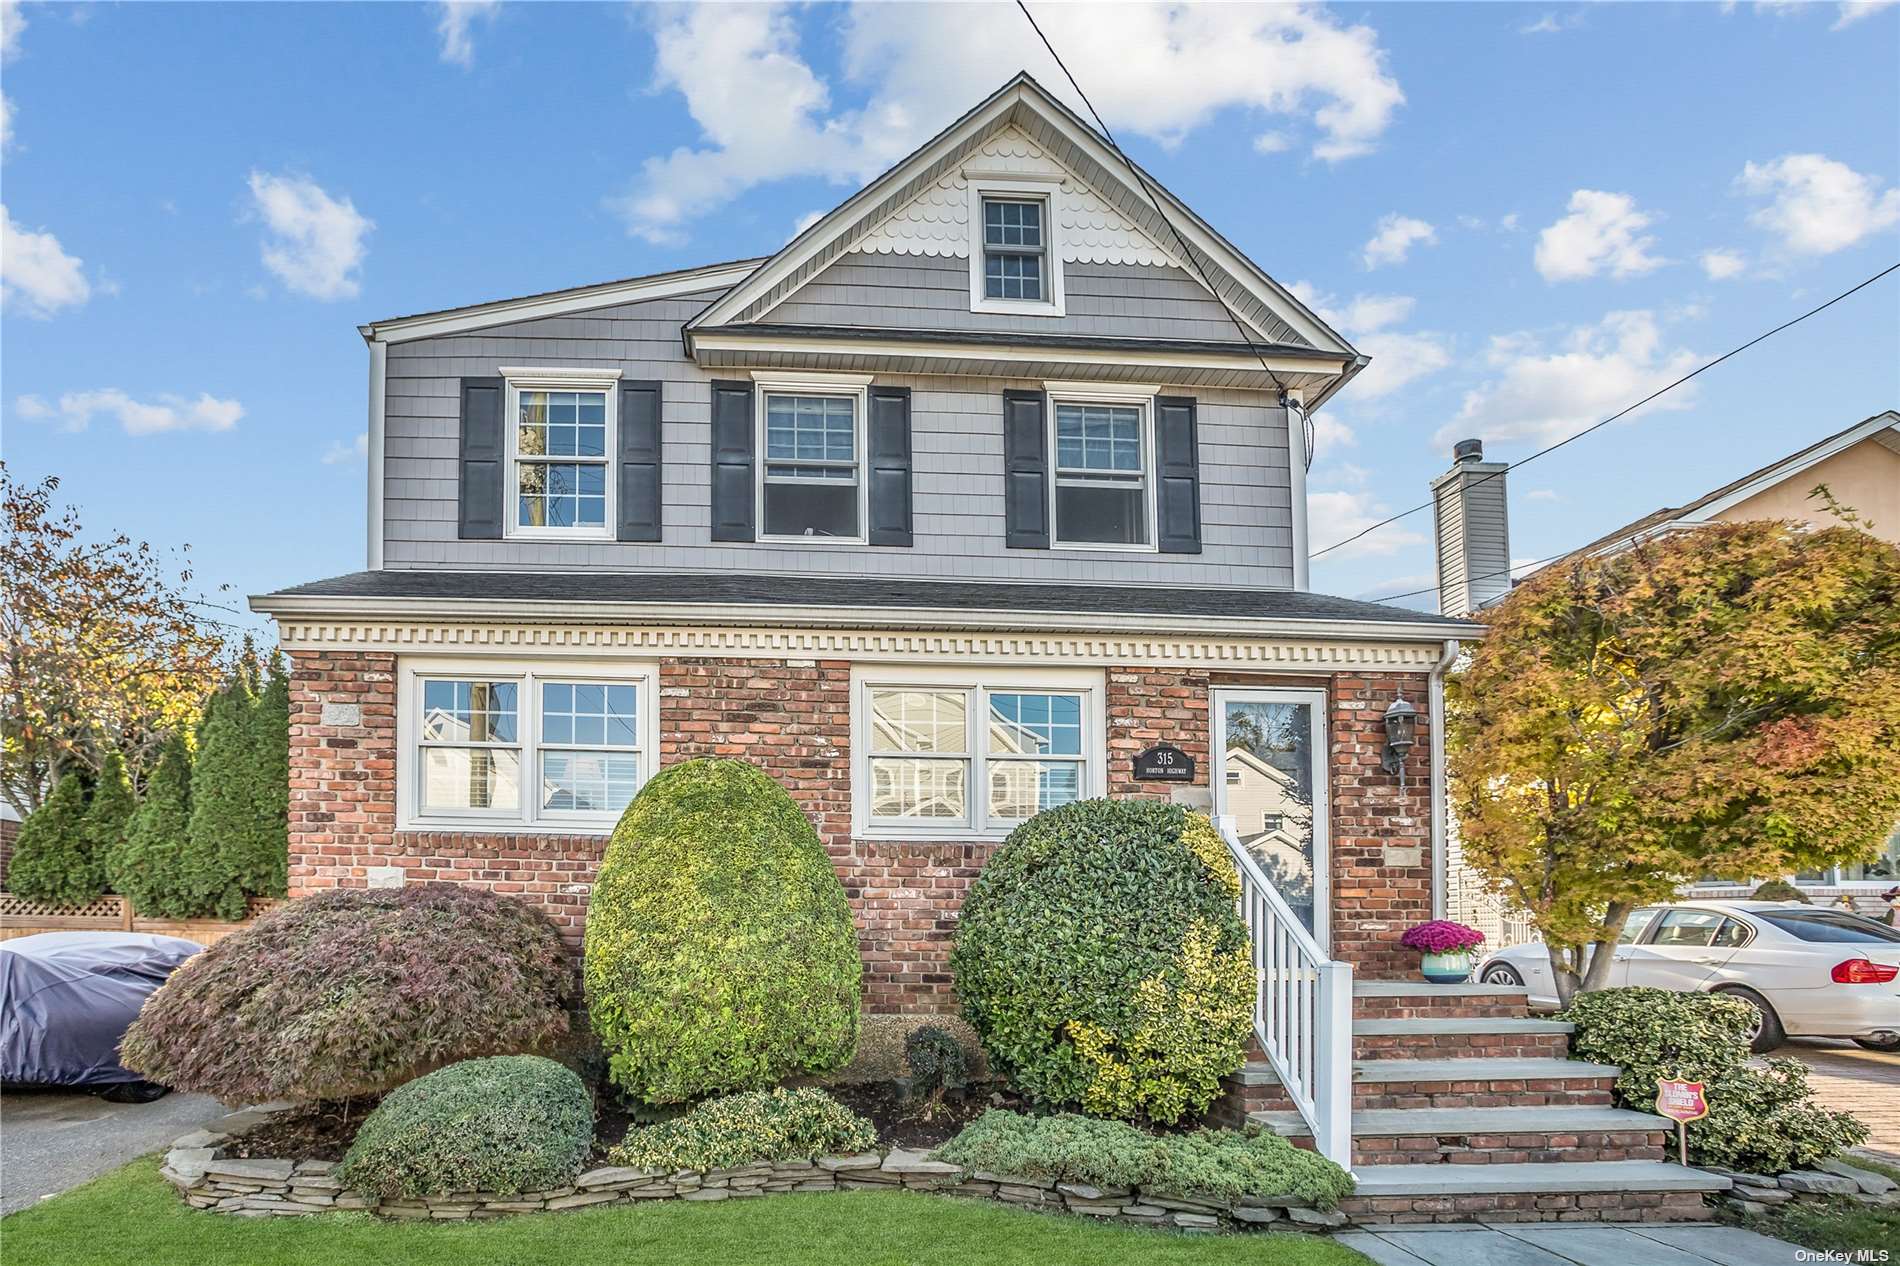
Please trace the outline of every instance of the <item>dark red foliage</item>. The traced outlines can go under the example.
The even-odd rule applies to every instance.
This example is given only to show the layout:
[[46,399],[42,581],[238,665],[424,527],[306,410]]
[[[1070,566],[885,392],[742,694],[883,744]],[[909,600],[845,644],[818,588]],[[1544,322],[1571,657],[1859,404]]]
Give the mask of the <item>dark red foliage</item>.
[[189,960],[147,1003],[122,1044],[122,1062],[149,1078],[177,1089],[212,1094],[227,1102],[335,1099],[379,1093],[446,1063],[477,1056],[538,1051],[566,1034],[574,984],[573,965],[554,926],[541,911],[515,899],[459,886],[434,884],[391,890],[335,890],[287,903]]

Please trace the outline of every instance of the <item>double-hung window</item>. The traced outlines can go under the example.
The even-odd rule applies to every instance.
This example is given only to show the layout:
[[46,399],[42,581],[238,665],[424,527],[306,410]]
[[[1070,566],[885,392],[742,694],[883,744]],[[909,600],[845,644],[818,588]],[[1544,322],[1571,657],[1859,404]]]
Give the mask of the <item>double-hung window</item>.
[[866,484],[863,469],[866,377],[835,376],[809,380],[761,381],[759,521],[762,539],[798,539],[802,542],[863,542]]
[[405,822],[419,827],[475,820],[510,824],[592,828],[612,826],[647,776],[655,748],[651,671],[594,665],[507,667],[425,662],[404,665],[404,706],[399,722]]
[[510,487],[509,535],[527,537],[608,537],[613,520],[611,458],[614,447],[616,375],[584,377],[552,371],[516,371],[509,373]]
[[1052,400],[1053,449],[1055,454],[1054,521],[1056,543],[1147,549],[1152,541],[1152,448],[1148,401],[1057,400]]
[[1064,314],[1063,249],[1056,210],[1061,191],[1056,183],[1021,177],[989,180],[979,173],[969,180],[970,276],[972,311],[1037,316],[1060,316]]
[[857,797],[861,825],[868,830],[918,834],[934,832],[983,833],[1003,830],[1042,811],[1100,793],[1102,763],[1097,690],[1091,684],[981,683],[896,678],[860,681],[857,701],[861,759]]

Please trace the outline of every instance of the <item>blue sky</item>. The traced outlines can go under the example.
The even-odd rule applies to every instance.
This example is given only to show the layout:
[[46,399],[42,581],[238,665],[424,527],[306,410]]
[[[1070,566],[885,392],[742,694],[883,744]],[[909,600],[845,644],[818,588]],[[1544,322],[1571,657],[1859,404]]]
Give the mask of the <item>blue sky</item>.
[[[201,581],[247,594],[363,565],[365,351],[354,326],[378,318],[767,252],[1021,67],[1060,85],[1018,12],[1003,5],[666,8],[585,4],[4,5],[0,420],[7,463],[20,476],[56,473],[90,526],[194,548]],[[1320,418],[1322,451],[1310,478],[1316,547],[1422,498],[1458,435],[1482,434],[1490,455],[1512,459],[1587,425],[1678,373],[1900,259],[1900,6],[1822,4],[1037,7],[1051,36],[1136,158],[1281,281],[1295,285],[1376,359]],[[1900,400],[1900,274],[1666,399],[1513,475],[1513,555],[1527,560],[1559,552],[1650,509],[1679,502]],[[1314,564],[1315,588],[1373,598],[1426,585],[1432,565],[1422,514]]]

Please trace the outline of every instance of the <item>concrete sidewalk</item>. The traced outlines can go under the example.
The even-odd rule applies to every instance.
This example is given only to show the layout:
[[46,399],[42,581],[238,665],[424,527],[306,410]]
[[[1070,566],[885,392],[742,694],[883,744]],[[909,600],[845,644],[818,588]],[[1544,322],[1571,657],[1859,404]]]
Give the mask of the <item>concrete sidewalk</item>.
[[1333,1239],[1366,1255],[1378,1266],[1794,1266],[1797,1246],[1737,1228],[1708,1225],[1631,1224],[1537,1224],[1526,1223],[1393,1228],[1339,1233]]
[[70,1189],[170,1143],[174,1139],[227,1111],[209,1096],[174,1093],[148,1104],[112,1104],[92,1094],[58,1090],[9,1089],[0,1100],[0,1215],[25,1209],[44,1197]]

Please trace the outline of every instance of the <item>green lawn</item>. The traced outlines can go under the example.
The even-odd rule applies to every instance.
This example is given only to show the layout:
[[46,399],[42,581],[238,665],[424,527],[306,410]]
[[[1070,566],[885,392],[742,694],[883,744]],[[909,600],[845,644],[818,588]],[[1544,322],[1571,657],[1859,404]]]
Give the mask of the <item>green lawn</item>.
[[1108,1261],[1164,1266],[1366,1266],[1366,1258],[1322,1238],[1287,1234],[1208,1236],[1098,1226],[1065,1216],[1030,1213],[980,1202],[897,1192],[817,1193],[715,1203],[662,1202],[462,1224],[392,1223],[352,1213],[273,1219],[241,1219],[189,1210],[157,1174],[157,1161],[147,1159],[0,1221],[0,1254],[8,1266],[456,1266],[620,1263],[656,1266],[757,1263],[761,1266],[963,1266],[974,1263],[1094,1266]]

